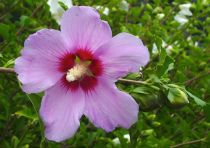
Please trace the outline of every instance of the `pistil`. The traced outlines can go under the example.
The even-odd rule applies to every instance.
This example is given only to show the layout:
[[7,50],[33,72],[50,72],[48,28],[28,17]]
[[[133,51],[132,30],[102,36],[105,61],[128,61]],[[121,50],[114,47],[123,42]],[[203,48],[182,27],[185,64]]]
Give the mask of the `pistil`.
[[78,63],[80,64],[76,64],[73,68],[69,69],[66,75],[66,79],[69,83],[70,82],[81,79],[86,73],[87,73],[88,69],[87,65],[83,63]]

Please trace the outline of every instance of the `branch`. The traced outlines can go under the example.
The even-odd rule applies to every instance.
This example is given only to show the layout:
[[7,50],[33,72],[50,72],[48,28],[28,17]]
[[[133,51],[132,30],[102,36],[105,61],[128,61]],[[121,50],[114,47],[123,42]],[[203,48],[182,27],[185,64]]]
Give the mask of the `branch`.
[[[42,8],[43,4],[41,4],[37,6],[32,13],[30,17],[32,17],[33,18],[37,12],[40,12],[38,11]],[[24,27],[26,26],[22,26],[17,30],[16,35],[18,35],[22,33],[23,30],[24,32]]]
[[190,85],[191,83],[202,78],[203,77],[208,76],[210,73],[210,71],[206,72],[208,73],[201,74],[190,79],[184,82],[186,86]]
[[[13,10],[13,8],[21,1],[19,0],[15,0],[17,1],[13,1],[15,2],[9,6],[4,9],[6,10]],[[0,17],[0,20],[2,20],[7,14],[11,12],[12,11],[8,11],[4,12]],[[4,11],[4,10],[3,9],[3,11]]]
[[126,83],[137,84],[141,84],[148,85],[148,83],[141,81],[132,80],[128,79],[123,79],[122,78],[118,79],[119,82]]
[[[149,85],[149,84],[143,81],[139,81],[127,79],[121,79],[123,78],[117,80],[120,82],[125,83],[138,84],[140,84]],[[0,73],[15,73],[14,69],[12,68],[8,68],[0,67]]]
[[198,143],[202,142],[206,139],[204,138],[196,140],[195,140],[181,143],[170,147],[171,148],[176,148],[186,145]]
[[0,73],[15,73],[14,69],[12,68],[8,68],[0,67]]
[[[37,11],[38,13],[39,11],[43,6],[43,4],[41,4],[37,6],[32,13],[30,17],[34,18],[33,17],[36,15]],[[22,26],[16,31],[15,35],[16,33],[16,36],[20,35],[24,30],[25,28],[24,27],[26,26]],[[3,47],[0,48],[0,51],[3,51],[5,48],[6,50],[6,48],[10,43],[11,42],[6,42],[4,46],[3,44]],[[1,16],[0,19],[1,21]]]

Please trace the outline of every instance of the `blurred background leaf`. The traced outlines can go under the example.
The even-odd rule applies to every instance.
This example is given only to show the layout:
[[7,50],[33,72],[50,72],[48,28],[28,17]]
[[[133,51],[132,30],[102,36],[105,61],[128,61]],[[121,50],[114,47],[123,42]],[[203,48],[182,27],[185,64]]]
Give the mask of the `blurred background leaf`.
[[[124,78],[144,82],[143,84],[133,83],[117,82],[118,88],[131,94],[140,105],[139,121],[129,129],[118,128],[113,132],[107,133],[102,130],[95,127],[84,117],[82,117],[80,128],[74,137],[62,143],[58,143],[47,141],[43,136],[43,125],[37,115],[43,94],[33,94],[28,96],[22,92],[15,74],[9,73],[0,73],[0,147],[4,148],[17,147],[48,147],[52,148],[65,147],[92,147],[96,148],[107,147],[132,147],[165,148],[175,146],[179,147],[183,146],[187,148],[209,147],[210,131],[210,87],[209,89],[210,80],[210,4],[208,0],[143,0],[73,0],[72,5],[87,5],[96,8],[100,14],[102,19],[108,21],[112,29],[114,35],[123,32],[128,32],[142,39],[143,43],[147,46],[150,52],[150,61],[147,66],[141,68],[140,73],[130,74]],[[45,0],[4,0],[0,2],[0,67],[5,67],[12,68],[14,64],[14,59],[20,55],[20,51],[23,47],[24,40],[31,34],[40,29],[47,28],[59,29],[58,21],[50,11],[50,7]],[[183,11],[190,11],[192,15],[182,16],[186,20],[178,20],[174,18]],[[71,3],[69,0],[67,5],[63,0],[59,2],[60,9],[67,9]],[[190,4],[190,8],[186,8],[183,4]]]

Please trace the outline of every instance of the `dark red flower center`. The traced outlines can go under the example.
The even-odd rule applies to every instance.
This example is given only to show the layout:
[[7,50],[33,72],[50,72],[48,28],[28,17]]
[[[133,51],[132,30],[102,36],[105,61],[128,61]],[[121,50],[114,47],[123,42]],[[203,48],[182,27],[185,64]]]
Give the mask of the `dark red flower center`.
[[61,72],[65,73],[63,77],[62,78],[62,82],[63,86],[69,90],[73,90],[72,91],[76,90],[80,87],[86,92],[94,89],[98,82],[97,79],[97,77],[101,75],[103,70],[103,67],[101,62],[100,59],[96,58],[89,50],[85,50],[79,49],[81,50],[78,50],[74,53],[65,53],[60,59],[60,61],[58,69]]

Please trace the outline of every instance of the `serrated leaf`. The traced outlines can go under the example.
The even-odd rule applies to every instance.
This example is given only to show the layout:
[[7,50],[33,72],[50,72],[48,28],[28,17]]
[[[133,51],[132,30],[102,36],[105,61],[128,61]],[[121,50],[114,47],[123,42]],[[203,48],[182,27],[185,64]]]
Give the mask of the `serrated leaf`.
[[195,103],[203,107],[204,106],[206,105],[206,102],[194,95],[188,91],[186,89],[186,92],[190,97],[194,99]]
[[14,59],[11,59],[5,63],[3,67],[9,67],[9,66],[14,64]]
[[173,58],[169,57],[171,56],[166,56],[163,64],[158,64],[157,69],[158,70],[157,73],[159,77],[163,76],[163,75],[168,73],[168,71],[172,70],[174,67],[174,63],[172,62],[174,62]]
[[16,115],[24,117],[35,120],[39,120],[38,119],[35,113],[33,113],[31,109],[27,108],[25,108],[16,112],[15,113]]

